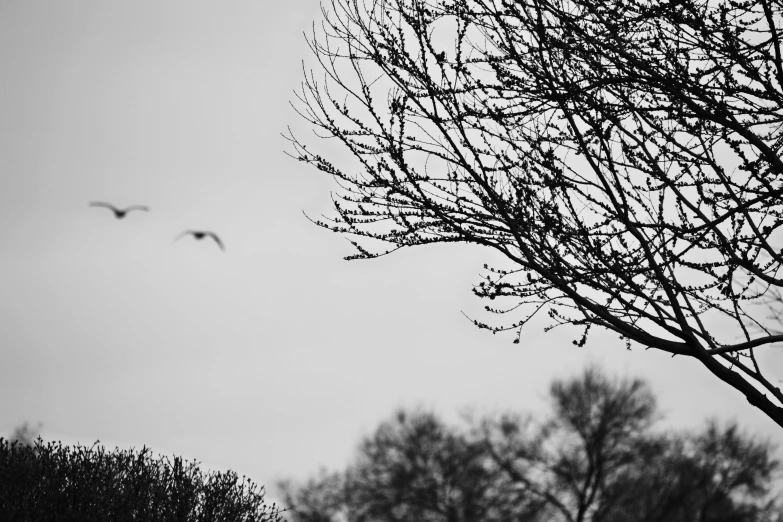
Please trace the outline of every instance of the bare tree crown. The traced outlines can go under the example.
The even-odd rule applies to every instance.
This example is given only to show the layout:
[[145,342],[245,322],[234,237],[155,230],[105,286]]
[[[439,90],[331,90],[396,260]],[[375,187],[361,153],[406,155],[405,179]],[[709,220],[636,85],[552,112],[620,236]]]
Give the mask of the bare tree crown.
[[321,71],[306,73],[296,110],[324,137],[335,138],[352,153],[355,163],[338,166],[291,135],[294,156],[335,177],[341,188],[334,198],[335,216],[315,221],[320,225],[351,236],[359,259],[380,256],[399,248],[438,242],[469,242],[493,248],[509,259],[509,267],[487,268],[475,294],[502,303],[486,310],[509,317],[498,326],[475,320],[478,327],[519,332],[534,314],[547,312],[554,326],[568,323],[583,328],[575,343],[584,344],[591,325],[613,330],[628,342],[695,358],[783,427],[783,395],[759,365],[755,351],[783,338],[770,330],[758,305],[783,285],[780,229],[783,222],[783,163],[779,155],[783,138],[783,62],[780,45],[783,2],[770,0],[365,0],[333,0],[310,42]]

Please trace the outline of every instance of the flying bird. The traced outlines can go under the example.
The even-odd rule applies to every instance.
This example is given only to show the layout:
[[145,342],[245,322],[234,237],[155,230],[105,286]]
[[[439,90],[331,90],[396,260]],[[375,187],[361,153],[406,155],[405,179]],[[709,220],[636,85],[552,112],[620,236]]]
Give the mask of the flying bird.
[[173,240],[176,241],[187,235],[191,235],[197,240],[201,240],[207,237],[212,238],[217,244],[221,250],[225,250],[225,248],[219,237],[215,233],[210,231],[192,230],[184,231]]
[[101,202],[91,202],[88,206],[95,207],[101,207],[109,209],[112,211],[117,219],[121,219],[125,217],[127,213],[136,210],[148,212],[149,211],[149,207],[141,205],[134,205],[127,207],[123,209],[120,209],[109,203]]

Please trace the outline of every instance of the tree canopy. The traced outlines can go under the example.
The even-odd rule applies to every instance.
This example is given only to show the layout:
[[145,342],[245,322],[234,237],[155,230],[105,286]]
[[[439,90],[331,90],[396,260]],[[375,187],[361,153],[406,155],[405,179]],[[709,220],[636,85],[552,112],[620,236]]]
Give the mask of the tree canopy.
[[573,342],[583,346],[592,326],[612,330],[627,342],[698,360],[716,377],[741,392],[755,406],[783,427],[783,395],[755,353],[783,340],[783,335],[771,330],[758,306],[768,292],[782,288],[783,162],[779,155],[783,139],[783,51],[780,44],[783,2],[771,0],[332,0],[310,41],[319,68],[306,72],[296,108],[321,137],[337,139],[355,160],[337,162],[335,148],[319,151],[291,134],[292,154],[338,180],[334,215],[313,221],[349,237],[358,252],[349,259],[377,257],[405,247],[441,242],[468,242],[499,251],[509,264],[486,268],[475,295],[495,301],[486,311],[499,315],[498,320],[474,319],[480,328],[515,331],[518,343],[523,326],[539,312],[548,314],[552,326],[578,326]]
[[449,426],[431,412],[399,412],[362,441],[352,464],[342,472],[323,473],[300,485],[285,481],[281,486],[294,522],[509,522],[606,522],[775,521],[783,513],[770,501],[770,486],[780,468],[770,444],[742,434],[734,424],[720,426],[713,421],[696,433],[665,433],[650,430],[658,416],[650,388],[641,380],[612,380],[593,368],[575,379],[554,382],[550,389],[552,414],[542,419],[518,414],[489,416],[459,427]]
[[80,446],[71,447],[38,439],[33,446],[0,438],[0,512],[5,520],[35,521],[52,520],[95,522],[113,521],[252,522],[280,522],[277,507],[264,504],[264,490],[245,477],[240,478],[233,472],[201,472],[196,462],[185,462],[180,458],[154,458],[149,449],[107,451],[101,446],[86,447]]

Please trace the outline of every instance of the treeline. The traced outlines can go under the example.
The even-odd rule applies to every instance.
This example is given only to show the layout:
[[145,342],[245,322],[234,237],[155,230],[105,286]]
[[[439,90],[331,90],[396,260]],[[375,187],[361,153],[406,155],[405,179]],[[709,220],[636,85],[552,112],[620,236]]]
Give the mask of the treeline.
[[483,418],[452,427],[432,413],[421,411],[399,412],[362,441],[352,464],[342,471],[321,474],[304,483],[281,482],[279,486],[293,522],[538,522],[754,522],[783,520],[781,507],[774,499],[771,488],[780,468],[771,443],[748,436],[735,424],[708,422],[702,430],[691,432],[662,432],[653,426],[660,417],[650,386],[640,379],[613,380],[593,367],[574,379],[556,381],[550,386],[551,414],[544,418],[513,414]]
[[103,447],[70,447],[38,439],[32,444],[0,439],[0,520],[280,522],[283,514],[291,522],[783,522],[783,505],[775,499],[774,484],[780,470],[773,443],[750,436],[734,423],[707,422],[702,429],[690,432],[664,431],[655,426],[661,417],[649,385],[640,379],[612,379],[594,367],[574,378],[554,381],[549,389],[551,412],[542,416],[507,414],[470,419],[453,426],[428,411],[400,411],[363,439],[351,464],[344,471],[322,472],[304,483],[285,481],[278,484],[287,512],[264,502],[264,489],[234,473],[203,473],[194,462],[152,456],[150,449],[106,451]]
[[172,461],[165,457],[154,458],[149,449],[107,451],[101,446],[86,447],[80,446],[71,447],[52,442],[45,443],[39,438],[31,445],[21,441],[10,442],[0,437],[0,520],[33,522],[38,521],[57,521],[102,522],[111,521],[256,522],[278,522],[282,520],[276,507],[265,504],[263,489],[244,477],[240,479],[236,473],[203,473],[195,462],[186,462],[176,456]]

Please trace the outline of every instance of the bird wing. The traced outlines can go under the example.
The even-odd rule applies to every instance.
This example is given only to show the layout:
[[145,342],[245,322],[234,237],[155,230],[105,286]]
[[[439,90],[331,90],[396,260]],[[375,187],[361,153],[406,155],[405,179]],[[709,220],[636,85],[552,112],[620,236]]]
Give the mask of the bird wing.
[[190,234],[192,234],[195,232],[192,230],[186,230],[182,232],[174,238],[173,242],[175,242],[182,238],[183,237]]
[[148,206],[140,205],[132,205],[124,209],[125,212],[133,211],[134,210],[138,210],[147,212],[149,211],[149,207]]
[[102,207],[107,208],[115,212],[118,210],[116,207],[109,203],[103,202],[91,202],[88,206],[95,207]]
[[214,239],[214,240],[222,250],[225,250],[225,248],[219,237],[214,233],[212,232],[205,232],[207,233],[205,234]]

